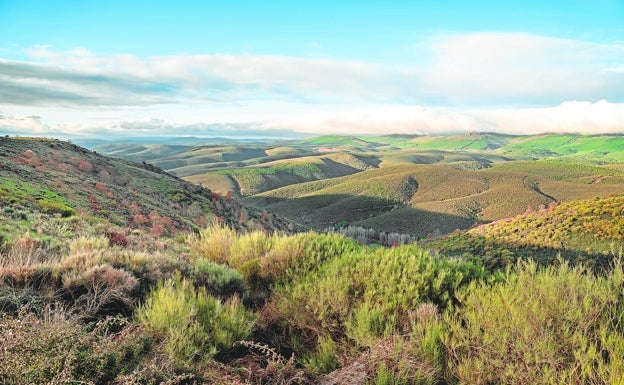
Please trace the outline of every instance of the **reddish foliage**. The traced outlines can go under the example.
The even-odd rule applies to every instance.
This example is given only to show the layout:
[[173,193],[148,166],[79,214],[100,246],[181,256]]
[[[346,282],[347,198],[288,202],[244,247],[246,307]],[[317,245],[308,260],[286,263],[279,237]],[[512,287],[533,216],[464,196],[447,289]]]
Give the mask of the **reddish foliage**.
[[108,230],[105,234],[109,241],[109,245],[114,246],[119,246],[126,247],[128,244],[128,240],[125,234],[122,233],[114,230]]
[[157,238],[162,236],[164,234],[165,230],[164,226],[161,224],[153,224],[151,228],[150,233],[153,237]]
[[22,154],[23,157],[27,159],[32,159],[36,157],[36,153],[32,150],[28,149],[29,150],[25,150]]
[[78,168],[80,171],[89,172],[93,171],[93,165],[89,162],[85,160],[81,159],[78,163]]
[[204,215],[197,217],[195,221],[198,226],[202,227],[206,227],[207,225],[207,221]]
[[88,196],[88,198],[90,203],[90,207],[91,209],[94,213],[98,213],[101,209],[101,207],[98,198],[92,195]]
[[145,224],[149,222],[149,219],[144,215],[139,213],[132,215],[132,219],[135,224],[140,227]]
[[[130,213],[135,215],[140,214],[141,214],[141,209],[139,205],[135,202],[132,202],[127,205],[127,206]],[[147,219],[146,220],[147,222]]]

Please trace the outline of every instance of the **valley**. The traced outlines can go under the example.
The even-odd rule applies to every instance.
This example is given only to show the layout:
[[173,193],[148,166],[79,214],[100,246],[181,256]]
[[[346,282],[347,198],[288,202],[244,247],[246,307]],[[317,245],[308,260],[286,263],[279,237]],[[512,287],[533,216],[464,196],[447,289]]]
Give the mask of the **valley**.
[[100,152],[132,160],[148,162],[192,183],[206,186],[222,195],[230,193],[256,208],[277,214],[308,228],[320,231],[329,227],[350,225],[415,235],[420,238],[435,237],[461,229],[521,214],[528,210],[546,206],[553,202],[562,202],[624,192],[624,172],[617,165],[624,162],[624,137],[617,135],[554,135],[516,136],[486,133],[470,133],[462,135],[440,136],[391,135],[374,137],[328,136],[266,144],[156,146],[111,144],[94,148]]

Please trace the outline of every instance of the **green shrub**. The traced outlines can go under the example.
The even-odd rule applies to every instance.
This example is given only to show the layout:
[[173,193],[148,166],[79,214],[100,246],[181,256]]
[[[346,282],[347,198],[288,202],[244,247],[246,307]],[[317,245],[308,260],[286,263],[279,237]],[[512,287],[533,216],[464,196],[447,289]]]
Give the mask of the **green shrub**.
[[189,245],[192,256],[203,257],[220,264],[228,264],[230,254],[230,250],[233,240],[236,236],[236,231],[228,227],[214,225],[201,229],[199,236],[192,238]]
[[[314,349],[322,331],[338,342],[352,344],[356,347],[371,346],[379,339],[410,328],[410,314],[424,302],[431,302],[443,309],[453,305],[457,291],[473,279],[485,277],[485,272],[471,264],[430,255],[427,251],[413,245],[389,249],[366,249],[362,252],[349,252],[336,256],[311,273],[291,284],[278,286],[264,314],[266,327],[281,330],[290,338],[295,336],[303,341],[302,349]],[[279,341],[288,346],[290,342],[280,336]]]
[[228,262],[233,267],[237,268],[249,262],[264,256],[266,252],[272,248],[275,240],[275,236],[267,235],[261,232],[253,232],[249,233],[238,235],[231,244]]
[[289,236],[268,235],[262,232],[254,232],[238,235],[233,229],[217,226],[210,226],[200,232],[200,236],[192,239],[190,243],[191,254],[198,258],[204,258],[219,264],[223,264],[237,270],[242,274],[249,289],[252,297],[267,298],[275,282],[291,282],[295,277],[300,277],[317,268],[325,261],[350,251],[361,250],[360,246],[355,242],[336,234],[325,235],[313,233],[308,233]]
[[172,361],[182,367],[189,367],[196,363],[200,363],[210,359],[216,354],[231,349],[235,342],[246,338],[252,332],[255,316],[246,310],[236,298],[224,303],[217,299],[207,294],[204,288],[195,289],[190,281],[184,280],[177,277],[160,284],[151,294],[144,305],[138,309],[137,316],[141,323],[151,330],[161,333],[165,336],[165,348]]
[[20,309],[24,308],[28,308],[29,311],[35,312],[42,309],[44,304],[44,298],[38,293],[30,288],[22,289],[17,289],[4,286],[0,286],[0,317],[5,314],[13,315],[17,315]]
[[64,203],[56,201],[48,200],[39,200],[38,203],[40,210],[46,213],[53,214],[60,214],[63,218],[69,217],[75,215],[75,210]]
[[204,258],[200,258],[196,260],[193,269],[193,279],[196,285],[205,287],[211,294],[224,298],[230,297],[234,295],[243,296],[246,290],[245,282],[242,275],[235,270],[223,265],[212,262]]
[[307,362],[310,367],[315,368],[322,373],[328,373],[338,368],[339,367],[338,354],[340,349],[337,343],[332,338],[325,336],[323,336],[319,339],[316,351],[307,359]]
[[560,260],[560,265],[539,269],[534,262],[519,263],[508,275],[506,280],[491,286],[475,282],[461,297],[462,306],[456,313],[445,318],[450,330],[443,340],[450,355],[453,376],[461,383],[480,384],[505,383],[542,384],[606,384],[621,383],[624,376],[624,331],[623,292],[624,274],[619,263],[608,276],[598,276],[580,267],[572,268]]

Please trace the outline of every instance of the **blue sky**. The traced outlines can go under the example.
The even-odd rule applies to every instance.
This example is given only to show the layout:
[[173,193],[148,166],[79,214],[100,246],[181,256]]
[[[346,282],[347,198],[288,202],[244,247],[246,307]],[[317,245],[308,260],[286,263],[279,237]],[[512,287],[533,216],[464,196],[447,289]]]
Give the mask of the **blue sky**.
[[216,134],[275,135],[336,133],[437,133],[487,130],[515,133],[557,131],[594,132],[624,132],[624,1],[616,1],[260,1],[0,1],[0,132],[50,134],[62,132],[77,136],[190,134],[211,136]]

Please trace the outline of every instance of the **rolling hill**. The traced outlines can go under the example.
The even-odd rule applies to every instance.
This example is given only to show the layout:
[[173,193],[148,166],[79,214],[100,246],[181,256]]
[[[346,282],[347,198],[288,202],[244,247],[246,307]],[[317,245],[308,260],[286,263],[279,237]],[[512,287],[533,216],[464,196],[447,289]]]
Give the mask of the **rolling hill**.
[[501,163],[482,169],[468,170],[455,164],[411,165],[395,165],[362,172],[351,176],[293,185],[255,195],[245,199],[251,204],[283,215],[313,228],[321,229],[343,223],[372,228],[379,230],[416,234],[422,237],[439,235],[480,224],[521,214],[529,208],[537,208],[552,203],[607,195],[612,192],[624,192],[623,173],[612,168],[561,163],[521,161],[513,164]]
[[[154,166],[105,157],[63,141],[22,138],[0,138],[0,330],[4,338],[0,350],[0,383],[58,383],[339,384],[350,383],[581,383],[568,380],[580,378],[596,384],[616,383],[622,376],[622,281],[624,195],[608,193],[621,188],[623,167],[582,164],[568,160],[496,162],[477,154],[473,157],[440,150],[419,153],[430,164],[399,156],[386,163],[368,154],[337,152],[318,155],[359,170],[348,175],[293,184],[245,198],[260,206],[277,208],[299,220],[321,227],[328,218],[439,234],[463,223],[469,227],[525,206],[523,214],[415,244],[392,247],[366,246],[336,234],[268,232],[296,227],[270,214],[249,208],[230,195],[223,196],[170,175]],[[604,197],[556,203],[582,195]],[[314,157],[303,163],[328,164]],[[281,160],[265,166],[281,167]]]
[[214,221],[224,222],[235,228],[288,229],[288,222],[246,206],[229,196],[224,196],[170,175],[158,168],[148,164],[138,164],[103,156],[70,143],[53,139],[12,138],[2,137],[0,141],[0,202],[2,206],[1,214],[5,219],[0,229],[0,235],[14,233],[12,227],[21,227],[28,231],[28,213],[35,212],[66,217],[81,214],[105,220],[116,226],[161,234],[174,234],[180,231],[191,231]]
[[516,136],[475,132],[458,135],[437,136],[393,135],[366,137],[332,135],[276,143],[213,145],[179,149],[176,153],[168,152],[171,148],[154,147],[154,152],[138,148],[134,155],[120,145],[118,155],[134,159],[138,156],[190,182],[206,186],[223,195],[230,193],[263,210],[274,212],[317,230],[346,223],[388,231],[409,233],[420,237],[435,236],[523,213],[530,207],[546,206],[550,203],[589,198],[624,191],[624,175],[618,164],[624,162],[624,135],[602,135],[550,134],[530,136]]
[[431,243],[439,252],[449,256],[460,256],[478,261],[491,269],[499,268],[513,263],[520,258],[530,258],[545,264],[550,263],[560,256],[576,263],[582,262],[591,267],[608,267],[612,260],[624,256],[624,195],[611,194],[605,197],[574,201],[559,204],[553,203],[536,211],[530,210],[519,216],[503,219],[462,232],[456,233]]

